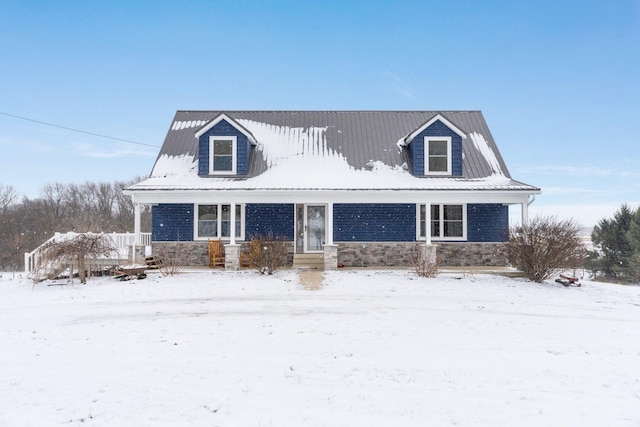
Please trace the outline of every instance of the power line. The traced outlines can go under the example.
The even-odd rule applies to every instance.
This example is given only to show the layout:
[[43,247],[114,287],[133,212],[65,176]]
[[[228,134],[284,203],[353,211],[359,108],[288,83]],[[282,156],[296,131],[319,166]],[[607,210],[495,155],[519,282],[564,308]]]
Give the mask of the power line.
[[45,125],[62,129],[75,132],[94,136],[133,144],[150,147],[157,148],[161,148],[157,145],[154,145],[130,140],[101,134],[82,130],[50,123],[29,118],[7,113],[0,112],[0,114],[10,117]]

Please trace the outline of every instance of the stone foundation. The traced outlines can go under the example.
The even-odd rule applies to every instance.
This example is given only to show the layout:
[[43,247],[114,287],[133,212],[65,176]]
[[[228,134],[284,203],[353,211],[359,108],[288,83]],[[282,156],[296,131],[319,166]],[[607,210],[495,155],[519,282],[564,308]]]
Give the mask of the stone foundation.
[[441,243],[436,243],[438,249],[438,253],[441,259],[440,266],[476,266],[499,267],[509,266],[506,249],[507,243],[480,243],[470,242],[448,243]]
[[338,266],[349,267],[397,266],[406,267],[413,266],[419,254],[418,250],[418,246],[416,242],[342,242],[338,244]]
[[[338,266],[349,267],[372,267],[377,266],[412,267],[420,254],[419,247],[425,243],[411,242],[342,242],[336,244],[339,246],[338,253]],[[441,260],[441,266],[507,266],[506,243],[483,243],[463,242],[451,243],[433,242],[437,247],[437,253]]]
[[208,266],[208,247],[206,241],[195,241],[191,242],[152,242],[152,254],[162,260],[170,260],[172,265],[195,266]]
[[[416,242],[342,242],[337,244],[337,267],[412,267],[420,253],[419,246],[425,244]],[[507,266],[506,243],[442,242],[433,242],[437,247],[437,253],[441,260],[441,266]],[[208,252],[206,240],[196,242],[152,242],[152,254],[162,259],[170,259],[178,265],[191,266],[208,266]],[[292,265],[293,257],[293,243],[292,241],[287,262],[288,267]],[[249,242],[238,242],[241,251],[247,251]],[[329,260],[331,266],[332,260]]]
[[[208,266],[208,248],[207,241],[193,241],[191,242],[152,242],[152,254],[162,259],[167,259],[171,260],[173,264],[185,266]],[[291,266],[293,262],[293,242],[291,242],[287,259],[287,264],[284,266]],[[249,247],[249,242],[237,242],[240,252],[248,251]],[[226,247],[224,243],[222,247]]]

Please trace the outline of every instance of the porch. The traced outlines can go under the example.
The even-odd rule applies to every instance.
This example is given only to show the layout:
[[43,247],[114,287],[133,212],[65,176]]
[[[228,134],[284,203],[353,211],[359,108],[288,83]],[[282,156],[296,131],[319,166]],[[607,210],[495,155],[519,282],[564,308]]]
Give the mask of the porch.
[[[144,256],[151,253],[151,233],[116,233],[104,233],[102,234],[110,239],[115,249],[107,256],[90,261],[94,265],[116,265],[130,263],[144,263]],[[36,273],[40,275],[50,275],[60,270],[63,266],[55,264],[42,265],[41,258],[43,250],[46,246],[53,242],[59,242],[68,240],[81,233],[64,233],[56,232],[53,236],[32,251],[24,254],[24,270],[27,275],[32,276]]]

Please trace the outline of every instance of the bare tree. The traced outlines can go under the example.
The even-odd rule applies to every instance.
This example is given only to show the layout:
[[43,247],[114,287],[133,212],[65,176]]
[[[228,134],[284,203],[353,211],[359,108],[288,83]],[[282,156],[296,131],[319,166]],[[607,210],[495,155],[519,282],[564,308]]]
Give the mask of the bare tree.
[[63,222],[64,216],[64,203],[66,190],[62,183],[54,183],[52,184],[45,184],[41,189],[41,198],[43,202],[43,211],[41,214],[46,223],[47,229],[54,230]]
[[[0,183],[0,267],[10,267],[17,268],[24,262],[23,254],[32,250],[52,236],[56,232],[74,231],[79,232],[132,232],[134,227],[134,207],[130,197],[123,194],[123,189],[138,182],[144,178],[139,177],[128,181],[117,181],[113,183],[94,183],[88,181],[80,185],[74,184],[50,183],[41,188],[40,197],[34,199],[24,198],[19,202],[12,187]],[[142,205],[142,232],[150,231],[150,208]]]
[[101,256],[108,257],[116,249],[112,239],[103,234],[87,233],[81,233],[70,239],[66,239],[59,241],[52,241],[44,246],[40,258],[39,270],[43,268],[47,265],[70,265],[70,277],[73,277],[73,266],[75,265],[77,269],[79,278],[81,283],[86,283],[86,262]]
[[69,184],[66,188],[64,195],[64,224],[66,229],[81,232],[86,232],[91,231],[91,222],[93,221],[91,195],[86,189],[86,185],[81,186],[76,184]]
[[9,206],[13,204],[16,199],[16,193],[13,187],[9,185],[6,185],[0,182],[0,214],[3,214]]

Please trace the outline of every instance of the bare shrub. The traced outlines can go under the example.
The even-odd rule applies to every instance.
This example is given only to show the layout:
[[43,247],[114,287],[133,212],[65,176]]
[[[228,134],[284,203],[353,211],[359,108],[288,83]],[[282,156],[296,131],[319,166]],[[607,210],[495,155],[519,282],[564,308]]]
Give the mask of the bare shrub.
[[114,242],[108,235],[92,233],[83,233],[67,237],[61,240],[48,242],[43,248],[36,267],[37,272],[45,271],[52,266],[69,266],[70,270],[70,277],[73,277],[73,270],[75,265],[81,283],[86,283],[87,262],[102,256],[108,258],[116,249]]
[[250,266],[254,268],[262,274],[272,274],[279,269],[286,265],[288,256],[289,246],[289,242],[283,238],[270,234],[266,236],[253,236],[250,243],[251,251]]
[[184,263],[179,255],[174,257],[164,257],[158,266],[158,269],[163,276],[175,276],[181,274],[184,270]]
[[430,278],[437,275],[442,258],[442,254],[436,251],[432,255],[424,252],[426,249],[423,244],[418,244],[414,253],[414,260],[413,264],[415,273],[420,277]]
[[554,217],[542,216],[533,219],[525,224],[511,228],[509,236],[508,253],[509,262],[519,270],[523,272],[528,279],[537,282],[542,282],[561,270],[582,268],[586,258],[586,250],[579,236],[580,227],[573,219],[560,221]]

